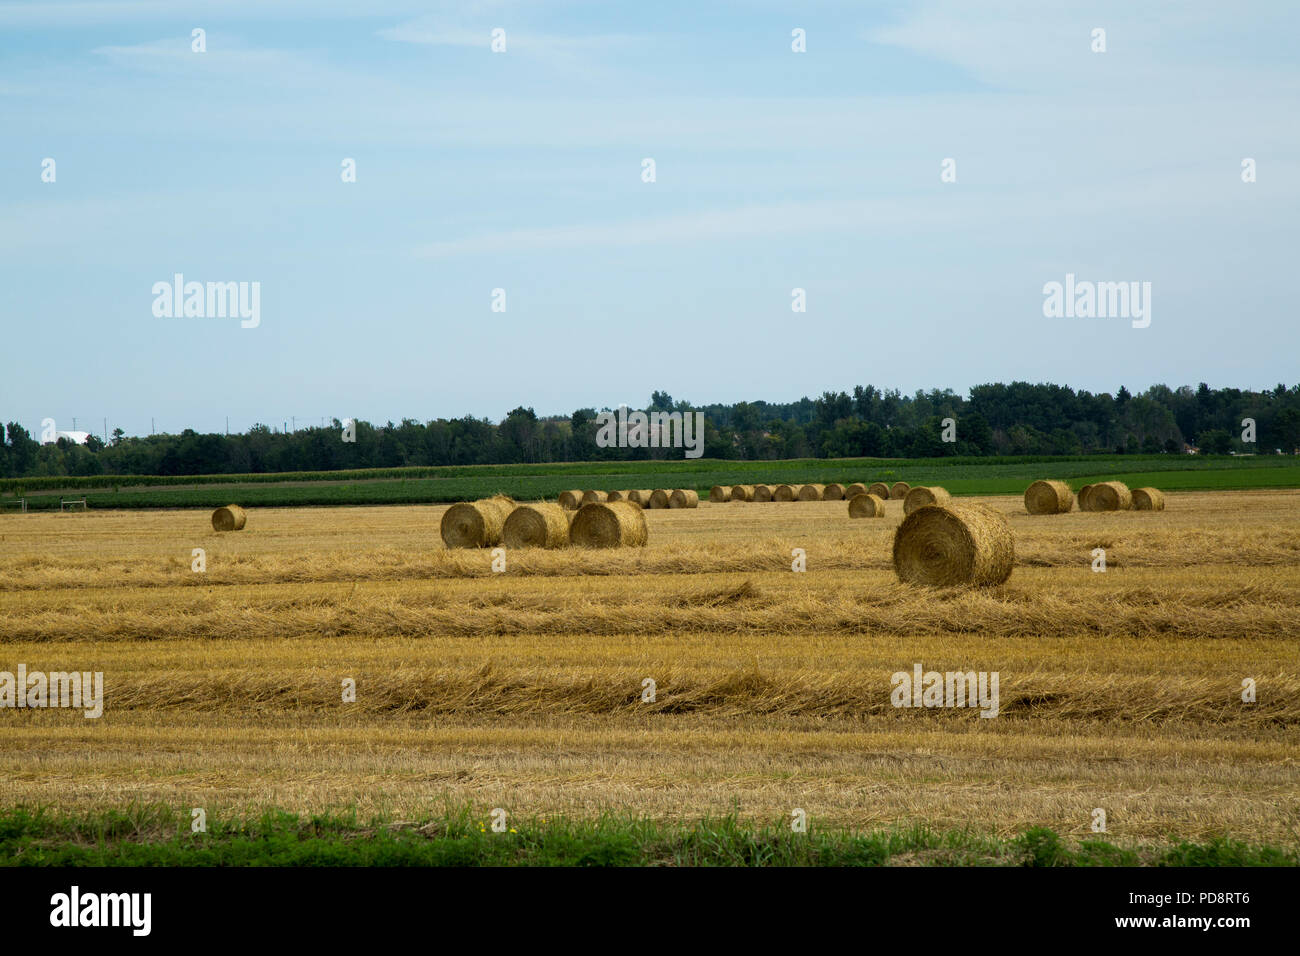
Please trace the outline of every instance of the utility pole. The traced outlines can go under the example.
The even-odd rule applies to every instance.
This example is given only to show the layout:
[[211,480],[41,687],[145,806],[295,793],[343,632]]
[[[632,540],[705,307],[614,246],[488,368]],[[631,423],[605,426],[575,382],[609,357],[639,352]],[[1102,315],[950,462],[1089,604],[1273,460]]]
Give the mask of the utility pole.
[[225,433],[228,438],[229,432],[229,418],[230,417],[226,416],[226,424]]
[[155,434],[155,426],[154,419],[155,418],[151,417],[151,436]]
[[76,429],[76,418],[74,415],[73,420],[73,431],[77,430]]
[[106,422],[106,416],[103,421],[103,425],[104,441],[107,446],[108,440],[108,436]]

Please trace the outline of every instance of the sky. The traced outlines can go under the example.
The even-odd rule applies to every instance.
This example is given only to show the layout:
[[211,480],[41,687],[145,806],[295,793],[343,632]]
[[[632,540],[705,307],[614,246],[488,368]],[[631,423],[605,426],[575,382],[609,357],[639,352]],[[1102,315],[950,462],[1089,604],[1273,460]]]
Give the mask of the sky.
[[[1260,388],[1299,382],[1295,260],[1300,203],[1300,8],[1286,2],[939,0],[908,2],[412,2],[311,0],[0,2],[0,420],[102,431],[244,431],[253,424],[503,415],[520,404],[545,415],[647,402],[653,389],[697,403],[796,399],[865,384],[908,391],[1027,379],[1108,392],[1160,383]],[[156,315],[154,286],[180,273],[187,281],[260,283],[259,324],[245,329],[237,317]],[[1080,281],[1150,283],[1150,325],[1138,329],[1125,317],[1044,316],[1044,284]],[[493,30],[504,30],[505,51],[492,51]]]

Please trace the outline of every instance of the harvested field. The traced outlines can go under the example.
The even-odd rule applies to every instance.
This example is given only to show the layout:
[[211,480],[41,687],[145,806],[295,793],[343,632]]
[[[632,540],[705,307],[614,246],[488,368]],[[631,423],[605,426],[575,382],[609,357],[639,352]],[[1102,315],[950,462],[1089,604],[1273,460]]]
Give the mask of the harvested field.
[[[739,808],[742,818],[774,819],[801,805],[818,821],[864,827],[913,822],[1007,834],[1038,824],[1086,839],[1092,807],[1106,807],[1112,841],[1230,836],[1294,846],[1300,819],[1300,676],[1293,636],[1300,609],[1300,494],[1291,492],[1167,493],[1168,511],[1069,512],[1045,521],[1026,515],[1021,495],[973,499],[1003,512],[1015,535],[1017,565],[1006,584],[981,590],[913,588],[894,579],[890,548],[904,502],[887,500],[883,519],[849,521],[844,501],[647,511],[648,545],[610,550],[507,548],[506,573],[494,573],[488,550],[445,549],[438,536],[444,506],[261,510],[238,536],[213,532],[207,511],[0,515],[0,668],[103,670],[105,715],[94,721],[60,710],[0,711],[0,801],[98,810],[147,800],[238,811],[272,805],[309,812],[344,807],[412,814],[448,798],[523,814],[637,812],[672,821]],[[932,670],[1000,672],[1000,716],[984,720],[968,709],[897,709],[890,704],[891,675],[919,663]],[[790,549],[805,548],[808,571],[791,573]],[[340,681],[356,680],[357,703],[340,703]],[[639,703],[643,678],[657,681],[656,702]],[[1090,571],[1095,547],[1107,549],[1107,573]],[[1258,702],[1242,704],[1241,681],[1257,681]],[[190,571],[194,547],[206,549],[207,573]]]

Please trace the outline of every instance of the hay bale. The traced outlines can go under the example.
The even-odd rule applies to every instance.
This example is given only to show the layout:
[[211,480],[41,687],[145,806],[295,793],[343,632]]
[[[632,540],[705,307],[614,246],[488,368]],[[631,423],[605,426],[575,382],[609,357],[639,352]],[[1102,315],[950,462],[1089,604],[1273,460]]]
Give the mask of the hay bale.
[[557,500],[560,505],[566,509],[575,511],[581,507],[583,495],[582,490],[567,490],[560,493]]
[[944,488],[937,486],[919,486],[910,488],[904,499],[904,515],[909,515],[919,508],[929,505],[948,505],[951,501],[951,496]]
[[493,547],[500,543],[504,525],[512,510],[508,500],[502,496],[470,502],[453,504],[443,515],[440,528],[443,543],[449,548]]
[[1161,491],[1153,487],[1144,487],[1132,491],[1132,509],[1137,510],[1165,511],[1165,497]]
[[877,482],[870,485],[867,492],[876,496],[882,500],[887,500],[891,497],[890,488],[886,483],[881,482]]
[[1080,511],[1091,511],[1092,509],[1088,499],[1094,485],[1088,484],[1081,487],[1076,495],[1077,503]]
[[900,481],[892,485],[889,492],[890,499],[905,499],[910,487],[908,483]]
[[898,578],[905,583],[939,586],[969,585],[986,586],[1001,584],[1009,578],[1014,564],[1014,539],[1006,518],[993,509],[977,504],[951,504],[921,507],[905,518],[894,535],[893,560]]
[[584,491],[581,500],[581,504],[593,503],[604,503],[609,498],[605,491],[590,489]]
[[570,540],[573,545],[592,548],[634,547],[644,546],[648,539],[648,526],[642,509],[636,504],[629,502],[590,503],[583,506],[574,518],[570,530]]
[[671,490],[663,489],[656,489],[650,494],[648,507],[654,509],[659,509],[668,508],[671,494]]
[[507,548],[560,548],[568,545],[570,523],[574,514],[555,502],[539,502],[533,504],[521,505],[512,510],[504,523],[500,540]]
[[732,486],[729,498],[730,501],[734,501],[749,502],[753,500],[754,490],[753,486],[749,485]]
[[849,518],[868,518],[884,516],[884,502],[878,496],[868,493],[861,493],[849,498],[848,508]]
[[804,501],[819,501],[823,500],[825,489],[825,485],[819,484],[805,484],[798,490],[797,500]]
[[234,504],[216,509],[212,514],[211,521],[214,531],[222,532],[242,530],[246,526],[247,516],[246,511],[241,507]]
[[1129,510],[1132,506],[1132,494],[1124,483],[1116,481],[1110,481],[1097,484],[1092,487],[1088,497],[1090,509],[1099,512]]
[[823,499],[828,501],[835,500],[843,500],[845,491],[844,486],[837,483],[829,483],[824,486]]
[[709,494],[709,502],[722,503],[730,500],[731,486],[713,485]]
[[698,493],[692,489],[675,489],[669,497],[669,507],[674,509],[681,508],[693,509],[698,507],[699,500]]
[[650,499],[652,495],[652,491],[648,489],[636,489],[629,491],[627,500],[644,508],[650,507]]
[[796,485],[783,484],[777,486],[773,491],[773,500],[777,502],[788,502],[796,500],[800,487]]
[[773,490],[771,486],[763,484],[753,485],[753,496],[752,500],[755,502],[769,502],[773,500]]
[[853,483],[844,488],[843,495],[843,499],[850,500],[856,495],[869,493],[866,485],[862,483]]
[[606,501],[626,501],[627,497],[630,492],[627,490],[612,490],[607,493]]
[[1048,515],[1068,512],[1073,508],[1074,496],[1069,487],[1064,481],[1054,480],[1039,480],[1032,483],[1023,495],[1027,512],[1032,515]]

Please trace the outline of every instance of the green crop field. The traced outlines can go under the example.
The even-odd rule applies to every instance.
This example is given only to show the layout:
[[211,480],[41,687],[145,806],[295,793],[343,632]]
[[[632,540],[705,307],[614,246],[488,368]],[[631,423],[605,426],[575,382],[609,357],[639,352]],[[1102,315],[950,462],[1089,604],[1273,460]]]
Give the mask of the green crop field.
[[478,498],[501,492],[521,500],[552,498],[565,489],[687,487],[706,495],[712,484],[905,481],[911,484],[940,484],[956,495],[1019,494],[1031,482],[1044,476],[1068,480],[1076,485],[1103,480],[1120,480],[1132,487],[1151,485],[1170,491],[1300,488],[1300,458],[1287,456],[1223,457],[1158,455],[1154,456],[1078,456],[1055,458],[823,459],[768,461],[683,460],[500,465],[247,475],[46,477],[0,481],[1,503],[12,508],[21,495],[30,510],[59,509],[61,497],[85,497],[92,508],[154,508],[217,507],[234,501],[251,507],[438,503]]

